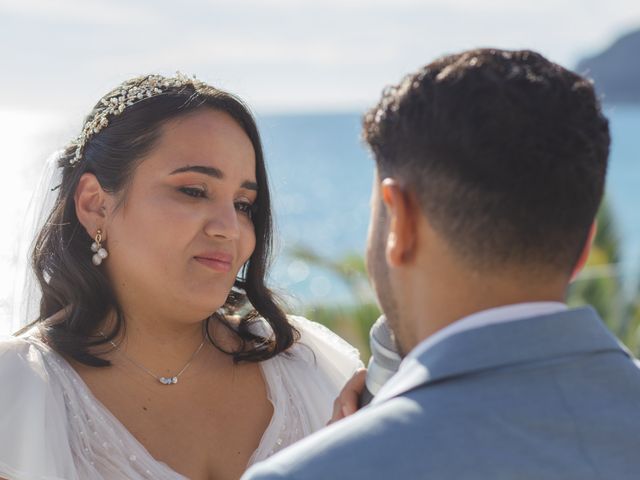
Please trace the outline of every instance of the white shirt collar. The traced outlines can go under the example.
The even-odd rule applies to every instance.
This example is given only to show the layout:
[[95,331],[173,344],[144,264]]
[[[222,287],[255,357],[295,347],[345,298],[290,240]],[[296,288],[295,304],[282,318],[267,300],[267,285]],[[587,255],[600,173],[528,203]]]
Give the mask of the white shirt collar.
[[489,325],[519,320],[526,318],[551,314],[569,309],[566,304],[559,302],[529,302],[502,306],[489,309],[471,314],[448,325],[428,337],[416,346],[405,358],[402,363],[407,364],[407,360],[416,358],[437,343],[452,335],[465,331]]

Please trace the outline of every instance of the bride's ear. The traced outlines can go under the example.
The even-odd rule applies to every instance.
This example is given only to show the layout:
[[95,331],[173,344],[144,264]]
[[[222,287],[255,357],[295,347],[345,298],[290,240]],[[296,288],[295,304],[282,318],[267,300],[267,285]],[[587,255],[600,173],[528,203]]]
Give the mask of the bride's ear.
[[104,191],[95,175],[90,173],[84,173],[79,180],[74,196],[76,214],[79,221],[84,227],[90,237],[94,237],[98,229],[106,230],[104,228],[107,219],[107,214],[111,201],[110,195]]

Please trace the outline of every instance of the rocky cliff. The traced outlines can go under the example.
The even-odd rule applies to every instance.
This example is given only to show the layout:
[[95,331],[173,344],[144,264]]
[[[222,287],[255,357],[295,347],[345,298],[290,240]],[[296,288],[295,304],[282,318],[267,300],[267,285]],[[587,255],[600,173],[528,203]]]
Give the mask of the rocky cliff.
[[636,102],[640,103],[640,29],[622,36],[606,50],[594,56],[581,60],[575,69],[578,73],[587,75],[595,81],[596,89],[602,95],[606,103]]

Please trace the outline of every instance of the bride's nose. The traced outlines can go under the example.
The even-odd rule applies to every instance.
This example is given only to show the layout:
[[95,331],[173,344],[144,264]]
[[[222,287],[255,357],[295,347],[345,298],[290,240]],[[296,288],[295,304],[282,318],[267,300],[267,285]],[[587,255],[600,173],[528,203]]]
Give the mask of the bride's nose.
[[233,240],[239,239],[240,233],[240,229],[238,213],[233,202],[226,202],[223,204],[218,204],[216,207],[209,210],[209,214],[206,220],[204,231],[207,236]]

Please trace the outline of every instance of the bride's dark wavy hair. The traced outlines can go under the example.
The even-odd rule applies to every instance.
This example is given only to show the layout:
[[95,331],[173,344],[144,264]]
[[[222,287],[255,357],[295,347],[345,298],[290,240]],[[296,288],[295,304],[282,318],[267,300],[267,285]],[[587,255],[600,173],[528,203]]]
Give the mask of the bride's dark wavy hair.
[[[77,218],[74,197],[80,177],[85,173],[93,173],[104,190],[112,194],[125,192],[135,173],[136,168],[157,143],[164,123],[199,109],[209,108],[229,114],[246,133],[252,143],[255,154],[258,190],[253,217],[256,239],[256,246],[249,260],[243,267],[223,307],[204,320],[207,328],[210,321],[218,321],[234,333],[240,341],[237,351],[227,351],[219,346],[206,328],[207,335],[212,344],[233,357],[236,362],[244,361],[255,362],[266,360],[288,349],[299,337],[299,332],[290,324],[274,296],[265,284],[265,280],[272,248],[272,223],[270,197],[261,141],[254,118],[242,101],[233,95],[210,86],[187,84],[183,86],[166,88],[162,93],[129,106],[119,115],[109,118],[109,125],[93,135],[84,148],[81,159],[75,166],[70,164],[76,149],[70,145],[59,158],[58,167],[62,169],[62,179],[53,209],[36,238],[31,259],[33,269],[42,292],[39,315],[27,328],[38,324],[43,339],[57,351],[90,366],[107,366],[111,363],[89,352],[92,347],[103,345],[115,338],[125,326],[125,315],[106,276],[92,264],[90,247],[92,240]],[[116,320],[112,329],[104,337],[94,335],[98,326],[110,312],[114,312]],[[268,338],[252,333],[251,324],[258,321],[258,317],[265,318],[273,332]],[[228,315],[240,316],[240,322],[234,326],[227,319]],[[88,117],[89,122],[102,107],[99,102]],[[147,77],[140,77],[126,83],[130,85]]]

